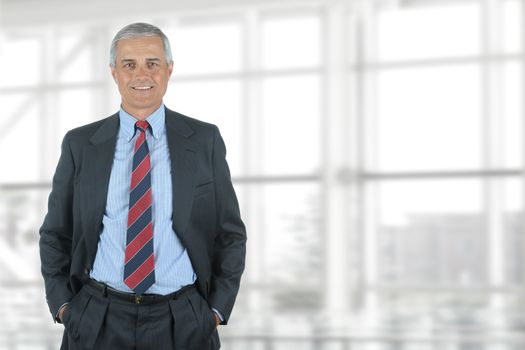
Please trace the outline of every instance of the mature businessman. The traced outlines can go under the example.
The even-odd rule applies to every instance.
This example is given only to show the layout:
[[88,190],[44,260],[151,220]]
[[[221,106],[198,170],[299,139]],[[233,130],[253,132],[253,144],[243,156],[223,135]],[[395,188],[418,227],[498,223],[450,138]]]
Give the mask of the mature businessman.
[[110,69],[122,98],[119,112],[102,120],[71,130],[64,137],[48,203],[48,212],[40,229],[40,253],[47,300],[53,319],[65,326],[61,349],[216,349],[220,347],[216,325],[227,323],[235,301],[245,263],[246,233],[227,165],[225,145],[217,127],[167,109],[162,102],[173,67],[169,41],[161,30],[149,24],[135,23],[122,28],[112,41],[110,53]]

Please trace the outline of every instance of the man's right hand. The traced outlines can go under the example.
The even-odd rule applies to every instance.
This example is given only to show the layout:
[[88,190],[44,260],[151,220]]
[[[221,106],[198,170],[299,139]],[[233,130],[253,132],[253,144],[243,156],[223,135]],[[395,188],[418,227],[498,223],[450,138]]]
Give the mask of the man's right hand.
[[59,318],[62,323],[63,323],[63,316],[64,312],[67,307],[67,304],[63,306],[59,311]]

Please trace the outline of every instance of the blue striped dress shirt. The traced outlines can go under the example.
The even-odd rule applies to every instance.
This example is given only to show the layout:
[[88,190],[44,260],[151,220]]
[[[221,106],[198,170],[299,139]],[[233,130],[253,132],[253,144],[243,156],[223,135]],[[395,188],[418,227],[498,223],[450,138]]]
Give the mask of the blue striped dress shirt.
[[[151,127],[146,134],[146,138],[150,152],[151,162],[152,197],[152,212],[154,230],[153,234],[155,261],[155,283],[145,292],[165,295],[173,292],[184,286],[195,282],[196,276],[186,250],[183,246],[172,227],[172,197],[171,166],[165,126],[165,109],[163,105],[146,119]],[[133,148],[139,133],[135,131],[135,124],[137,120],[120,108],[119,116],[120,124],[110,178],[106,208],[103,217],[103,226],[93,267],[90,273],[90,277],[118,290],[126,292],[133,292],[124,282],[124,262],[126,239],[130,183],[132,170]]]

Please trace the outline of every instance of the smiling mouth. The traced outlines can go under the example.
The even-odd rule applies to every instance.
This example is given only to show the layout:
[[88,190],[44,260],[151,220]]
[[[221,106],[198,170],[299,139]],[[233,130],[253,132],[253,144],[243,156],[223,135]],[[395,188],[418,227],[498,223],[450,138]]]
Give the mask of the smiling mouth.
[[140,91],[149,90],[153,88],[153,86],[152,86],[134,86],[136,87],[132,87],[132,89],[137,90],[142,90]]

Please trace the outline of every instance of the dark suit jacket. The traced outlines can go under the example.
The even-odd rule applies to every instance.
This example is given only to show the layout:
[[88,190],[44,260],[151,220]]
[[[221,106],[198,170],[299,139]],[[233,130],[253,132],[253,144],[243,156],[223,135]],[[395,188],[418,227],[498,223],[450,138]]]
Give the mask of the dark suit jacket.
[[[225,159],[226,151],[223,140],[217,126],[182,115],[166,108],[166,130],[171,162],[171,177],[173,185],[173,228],[186,248],[197,276],[198,288],[211,307],[218,309],[224,317],[226,324],[232,310],[245,264],[246,231],[240,216],[238,203],[231,181],[229,169]],[[62,304],[72,299],[87,280],[95,258],[106,200],[119,123],[118,113],[102,120],[71,130],[65,136],[62,144],[61,155],[54,176],[48,203],[48,212],[40,229],[40,253],[47,300],[53,319]]]

